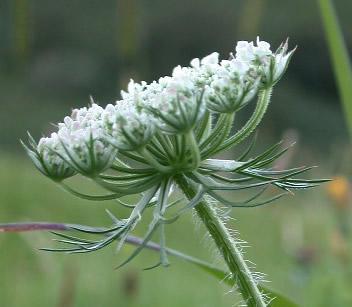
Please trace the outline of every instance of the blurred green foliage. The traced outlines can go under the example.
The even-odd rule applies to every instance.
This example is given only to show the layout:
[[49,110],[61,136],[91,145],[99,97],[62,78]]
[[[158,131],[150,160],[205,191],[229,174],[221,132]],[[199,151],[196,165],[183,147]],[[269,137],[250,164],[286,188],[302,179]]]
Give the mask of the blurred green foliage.
[[[220,51],[225,58],[233,49],[236,40],[253,40],[257,35],[276,46],[289,36],[291,47],[299,45],[285,79],[275,93],[270,114],[265,124],[265,133],[279,138],[281,131],[287,128],[297,128],[305,144],[312,143],[323,146],[327,138],[333,143],[342,142],[346,136],[342,114],[339,106],[334,80],[316,1],[233,0],[196,0],[184,1],[108,0],[102,5],[100,1],[82,1],[6,0],[0,3],[0,89],[1,93],[0,116],[0,142],[3,149],[19,149],[18,138],[23,137],[27,129],[38,135],[52,130],[48,122],[57,122],[74,107],[88,105],[88,96],[92,95],[98,102],[105,104],[118,98],[120,89],[125,87],[129,78],[150,81],[162,75],[169,74],[175,65],[186,65],[191,58],[203,56],[211,51]],[[343,29],[350,27],[349,13],[352,8],[352,2],[347,0],[337,0],[336,5]],[[351,45],[352,35],[346,30],[347,47]]]
[[[117,255],[112,247],[98,253],[79,255],[54,254],[38,251],[37,248],[52,246],[57,243],[50,241],[51,235],[47,233],[0,234],[1,305],[6,306],[146,306],[190,306],[195,307],[230,306],[239,299],[225,284],[190,264],[171,257],[171,267],[145,271],[141,270],[157,261],[158,255],[146,250],[131,264],[117,271],[112,269],[124,260],[132,251],[132,247],[127,246]],[[348,306],[352,303],[350,274],[352,265],[350,257],[345,258],[341,252],[341,244],[350,250],[351,240],[343,241],[334,235],[340,221],[335,218],[333,205],[327,199],[323,190],[316,190],[285,198],[268,207],[258,208],[254,210],[240,209],[232,211],[234,219],[229,226],[239,231],[241,238],[249,242],[250,248],[246,249],[246,257],[258,265],[256,270],[268,273],[269,286],[290,297],[303,306]],[[94,203],[77,199],[63,191],[33,169],[32,164],[4,155],[0,163],[1,171],[0,182],[2,194],[0,210],[1,221],[26,221],[41,220],[90,224],[95,226],[108,225],[110,221],[103,208],[107,208],[121,218],[128,213],[114,202]],[[206,260],[218,263],[218,256],[213,254],[210,239],[205,236],[201,225],[194,227],[195,217],[188,215],[167,228],[167,245]],[[142,235],[147,224],[142,224],[136,234]],[[87,189],[89,184],[78,181],[73,183]],[[350,221],[351,213],[349,209],[342,214]]]

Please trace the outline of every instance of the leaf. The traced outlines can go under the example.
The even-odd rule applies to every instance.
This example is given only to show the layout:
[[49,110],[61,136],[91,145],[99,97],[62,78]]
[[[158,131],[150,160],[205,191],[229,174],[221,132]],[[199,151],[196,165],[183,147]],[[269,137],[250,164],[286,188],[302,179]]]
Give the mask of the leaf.
[[324,28],[332,62],[337,85],[342,102],[346,120],[349,130],[350,135],[352,138],[352,69],[346,46],[336,13],[331,0],[318,0],[322,21]]

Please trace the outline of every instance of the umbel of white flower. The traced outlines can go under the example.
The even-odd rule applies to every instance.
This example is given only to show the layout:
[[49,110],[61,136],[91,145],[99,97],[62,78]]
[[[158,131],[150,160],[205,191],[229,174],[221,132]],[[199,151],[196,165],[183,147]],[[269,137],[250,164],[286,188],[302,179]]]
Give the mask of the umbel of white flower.
[[[120,100],[103,108],[93,102],[90,107],[73,110],[72,114],[57,125],[58,130],[47,137],[41,138],[38,145],[30,135],[30,146],[24,145],[35,166],[44,174],[78,197],[98,201],[115,199],[121,204],[132,208],[131,215],[125,219],[113,218],[113,226],[104,232],[101,241],[65,241],[70,247],[62,250],[72,252],[87,252],[99,249],[117,240],[122,244],[127,235],[135,226],[146,209],[154,208],[153,218],[145,238],[145,244],[156,229],[160,229],[161,263],[167,264],[164,242],[164,224],[175,221],[182,213],[196,206],[206,195],[229,207],[253,207],[273,201],[290,190],[311,187],[321,182],[292,178],[309,168],[296,168],[283,171],[273,170],[270,164],[285,151],[277,144],[255,157],[247,158],[249,150],[235,160],[215,160],[215,155],[235,146],[250,136],[262,119],[269,104],[272,90],[284,73],[294,51],[288,51],[286,42],[273,53],[269,44],[258,39],[256,43],[243,41],[237,43],[234,53],[224,60],[219,60],[219,54],[215,52],[201,59],[193,59],[188,67],[176,66],[171,76],[161,77],[158,81],[137,83],[131,80],[126,91],[122,91]],[[77,174],[87,177],[110,193],[105,195],[88,195],[72,189],[64,180]],[[269,185],[285,192],[260,200],[263,190],[258,191],[248,200],[235,202],[226,198],[221,191],[264,188]],[[257,98],[253,113],[242,127],[232,134],[235,114],[248,104]],[[187,197],[170,203],[173,184],[178,185]],[[125,204],[120,198],[134,194],[142,196],[135,206]],[[186,193],[187,188],[191,188],[195,193]],[[74,228],[85,232],[89,230]]]
[[[67,191],[80,198],[95,201],[114,200],[118,203],[131,209],[131,213],[127,218],[119,219],[109,212],[112,222],[112,226],[98,228],[74,225],[69,226],[72,231],[91,234],[100,239],[85,238],[57,233],[63,239],[57,240],[66,246],[47,250],[74,253],[83,253],[95,251],[117,241],[119,249],[141,218],[151,217],[148,229],[140,245],[122,265],[134,258],[148,243],[157,230],[159,235],[160,265],[168,265],[164,226],[176,221],[180,215],[194,208],[206,227],[228,265],[231,274],[248,306],[267,306],[263,293],[258,286],[260,274],[252,274],[242,257],[240,250],[219,215],[217,204],[229,209],[221,214],[227,214],[233,207],[253,207],[269,203],[285,195],[293,189],[304,189],[313,187],[326,180],[307,180],[296,177],[310,168],[301,167],[284,170],[274,169],[271,164],[287,150],[279,142],[256,156],[251,156],[252,141],[244,153],[232,160],[217,159],[215,155],[234,147],[249,137],[255,130],[263,118],[269,104],[273,88],[282,77],[294,51],[288,51],[287,41],[273,53],[268,43],[257,39],[256,43],[243,41],[238,42],[233,53],[225,60],[219,60],[219,54],[215,52],[201,59],[193,59],[188,67],[176,66],[171,74],[149,84],[145,82],[137,83],[131,80],[126,91],[121,91],[121,99],[104,107],[95,104],[75,110],[60,123],[50,137],[42,137],[38,143],[29,135],[29,146],[23,144],[28,154],[39,171],[56,182]],[[91,195],[72,189],[66,179],[79,173],[107,191],[105,195]],[[239,128],[234,126],[235,114],[256,99],[253,112],[243,126]],[[235,192],[246,189],[254,194],[244,200],[238,200],[234,194],[229,200],[222,191]],[[140,197],[135,205],[127,204],[121,199],[135,194]],[[183,197],[175,200],[172,194],[177,185]],[[153,210],[152,215],[142,215],[146,210]]]
[[[170,173],[181,169],[185,171],[197,168],[201,160],[197,157],[189,157],[186,150],[173,158],[181,161],[158,162],[166,155],[151,148],[156,143],[162,146],[166,134],[168,139],[179,139],[175,145],[182,147],[182,134],[193,146],[208,148],[205,138],[211,127],[214,114],[228,114],[233,115],[252,100],[259,93],[265,89],[270,88],[282,77],[293,51],[287,53],[287,44],[282,45],[276,53],[271,52],[269,44],[258,39],[256,45],[252,42],[241,41],[237,43],[235,55],[231,54],[229,59],[219,61],[219,53],[213,53],[201,59],[192,59],[190,67],[177,66],[170,75],[148,84],[146,82],[136,83],[131,79],[127,92],[122,91],[122,99],[103,108],[94,103],[88,108],[75,109],[70,117],[65,117],[63,123],[58,123],[58,130],[49,137],[42,138],[37,146],[31,139],[32,148],[27,150],[39,170],[53,180],[61,180],[78,173],[88,176],[94,177],[110,167],[118,156],[128,152],[135,152],[159,171]],[[228,122],[221,127],[228,131],[230,126]]]

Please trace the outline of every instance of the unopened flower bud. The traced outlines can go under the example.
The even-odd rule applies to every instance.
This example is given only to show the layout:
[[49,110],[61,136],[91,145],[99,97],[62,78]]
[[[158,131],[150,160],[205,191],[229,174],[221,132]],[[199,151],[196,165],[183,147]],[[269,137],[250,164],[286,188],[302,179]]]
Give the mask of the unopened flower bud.
[[31,135],[29,135],[29,139],[30,147],[29,147],[22,142],[22,144],[26,150],[27,153],[33,162],[36,167],[41,173],[55,181],[61,181],[65,179],[74,175],[75,173],[74,169],[55,152],[57,150],[61,147],[57,134],[53,133],[50,137],[40,139],[39,144],[35,142]]

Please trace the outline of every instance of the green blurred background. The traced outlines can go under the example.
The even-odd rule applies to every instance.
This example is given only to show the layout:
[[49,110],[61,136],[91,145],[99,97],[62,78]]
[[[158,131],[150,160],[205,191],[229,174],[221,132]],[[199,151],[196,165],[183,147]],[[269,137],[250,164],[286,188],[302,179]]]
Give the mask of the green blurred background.
[[[67,0],[57,1],[1,0],[0,8],[0,222],[41,220],[99,225],[110,223],[103,208],[109,208],[122,217],[128,213],[112,204],[91,204],[68,195],[38,173],[25,156],[18,140],[25,137],[28,129],[36,138],[53,130],[50,123],[60,121],[72,108],[88,105],[90,95],[102,105],[115,101],[130,79],[150,81],[168,73],[178,64],[187,65],[193,57],[201,57],[218,50],[224,58],[232,51],[237,40],[255,40],[256,36],[271,43],[274,49],[289,36],[291,47],[298,46],[288,71],[275,90],[271,106],[259,130],[258,150],[282,138],[288,142],[297,140],[296,147],[281,164],[285,165],[319,165],[320,169],[312,171],[312,176],[338,176],[334,183],[287,198],[267,207],[247,210],[234,210],[231,227],[239,230],[242,238],[250,242],[246,256],[257,264],[257,269],[268,274],[269,285],[287,295],[303,306],[352,306],[352,268],[350,248],[350,184],[348,178],[351,172],[351,152],[316,1],[232,0],[153,0],[117,0],[97,1]],[[90,255],[77,256],[39,252],[36,248],[50,245],[50,235],[46,233],[0,235],[0,306],[210,306],[232,306],[237,299],[233,291],[191,265],[173,258],[171,268],[141,271],[154,262],[157,255],[146,251],[127,267],[117,271],[113,269],[132,249],[127,247],[117,256],[112,248]],[[169,228],[167,245],[222,265],[209,246],[210,240],[194,218],[190,215]],[[348,0],[335,0],[347,46],[352,46],[351,18],[352,2]],[[241,113],[243,121],[250,110]]]

